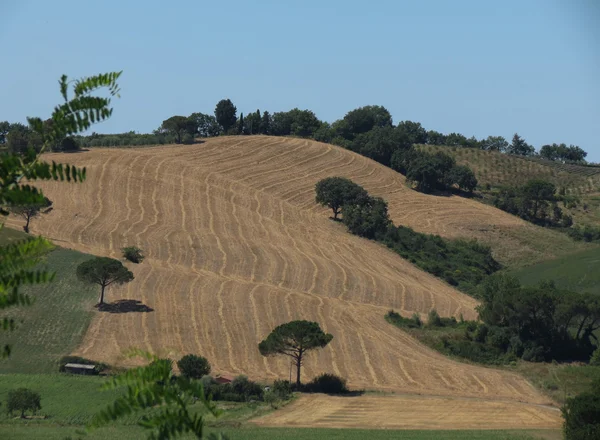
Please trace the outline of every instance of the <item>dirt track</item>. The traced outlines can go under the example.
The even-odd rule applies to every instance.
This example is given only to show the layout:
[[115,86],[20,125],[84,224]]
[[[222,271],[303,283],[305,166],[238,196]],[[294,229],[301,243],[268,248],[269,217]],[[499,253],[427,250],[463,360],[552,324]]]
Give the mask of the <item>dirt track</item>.
[[49,214],[33,221],[32,230],[54,239],[59,244],[95,254],[120,257],[120,247],[137,244],[149,257],[140,265],[130,265],[137,279],[125,287],[108,289],[107,300],[134,299],[154,309],[153,313],[98,313],[76,354],[111,363],[128,364],[122,353],[133,346],[176,358],[191,351],[208,357],[215,373],[246,374],[258,380],[289,376],[289,363],[285,358],[261,358],[256,345],[276,325],[294,319],[315,319],[335,338],[328,348],[308,356],[303,373],[304,380],[325,371],[345,376],[351,387],[388,390],[418,394],[499,398],[536,403],[549,401],[521,377],[504,372],[456,363],[419,344],[403,332],[386,323],[382,316],[392,307],[408,316],[415,312],[425,314],[434,306],[441,314],[475,318],[475,301],[418,269],[377,244],[348,234],[341,225],[328,220],[328,211],[314,204],[314,184],[324,176],[346,175],[389,202],[394,222],[449,236],[470,235],[473,230],[494,224],[520,228],[523,222],[496,210],[466,199],[425,196],[405,188],[402,176],[365,158],[336,147],[304,140],[265,137],[217,138],[199,145],[135,149],[99,149],[76,154],[48,155],[50,159],[88,167],[88,182],[75,187],[50,183],[42,185],[56,208]]

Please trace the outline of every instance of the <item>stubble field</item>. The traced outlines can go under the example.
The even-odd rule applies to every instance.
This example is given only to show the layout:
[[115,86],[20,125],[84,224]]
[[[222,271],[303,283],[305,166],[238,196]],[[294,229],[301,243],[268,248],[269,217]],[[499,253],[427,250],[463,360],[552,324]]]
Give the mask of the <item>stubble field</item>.
[[[560,419],[556,410],[534,406],[550,401],[518,375],[452,361],[423,346],[382,318],[391,307],[407,316],[436,308],[440,314],[475,318],[475,301],[373,242],[350,235],[343,226],[328,219],[328,211],[314,204],[314,184],[322,178],[334,175],[347,176],[390,203],[390,214],[396,223],[450,237],[478,237],[478,231],[496,230],[508,235],[532,228],[518,219],[468,199],[422,195],[405,187],[402,176],[372,161],[336,147],[305,140],[264,137],[225,137],[194,145],[121,150],[100,149],[74,154],[51,154],[46,158],[88,168],[88,182],[77,186],[43,184],[46,195],[54,201],[55,210],[33,223],[33,233],[42,233],[60,245],[93,254],[120,257],[121,246],[139,245],[148,256],[142,265],[130,265],[136,279],[126,286],[108,289],[108,301],[135,300],[152,309],[148,312],[110,313],[98,312],[76,354],[122,366],[134,362],[123,354],[132,347],[175,358],[190,352],[207,356],[216,374],[246,374],[254,379],[288,378],[288,359],[261,357],[256,345],[277,325],[294,319],[313,319],[335,338],[326,349],[309,355],[302,373],[304,381],[324,371],[347,377],[350,387],[434,396],[465,397],[496,401],[495,414],[511,410],[518,401],[538,409],[541,414],[524,420],[520,427],[557,427]],[[429,401],[430,414],[423,413],[424,420],[436,413],[436,401]],[[520,252],[539,252],[522,245]],[[388,404],[393,405],[397,396],[388,396]],[[21,225],[17,219],[11,219],[8,224]]]

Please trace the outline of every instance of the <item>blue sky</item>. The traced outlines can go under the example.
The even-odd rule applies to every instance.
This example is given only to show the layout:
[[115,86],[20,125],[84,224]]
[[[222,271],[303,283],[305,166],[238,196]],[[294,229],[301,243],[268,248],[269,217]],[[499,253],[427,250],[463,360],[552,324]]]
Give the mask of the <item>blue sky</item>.
[[396,121],[407,120],[419,121],[428,129],[478,136],[501,135],[510,138],[516,131],[536,147],[556,141],[579,145],[589,152],[588,160],[600,161],[600,3],[594,0],[465,1],[461,0],[385,1],[327,0],[281,1],[139,1],[48,1],[4,0],[0,2],[0,42],[3,49],[0,73],[0,120],[23,121],[27,115],[48,116],[59,98],[56,80],[64,73],[76,77],[112,70],[123,70],[121,99],[115,101],[112,120],[95,127],[97,132],[151,131],[172,114],[212,113],[217,100],[228,96],[245,113],[256,110],[282,111],[295,107],[311,109],[322,119],[332,122],[358,106],[375,104],[387,106]]

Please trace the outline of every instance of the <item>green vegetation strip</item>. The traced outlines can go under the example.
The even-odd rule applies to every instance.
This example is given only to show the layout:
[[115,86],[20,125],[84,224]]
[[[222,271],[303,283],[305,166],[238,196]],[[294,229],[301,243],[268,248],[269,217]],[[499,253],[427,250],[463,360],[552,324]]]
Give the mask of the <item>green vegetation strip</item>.
[[[405,440],[530,440],[539,438],[560,439],[560,432],[494,431],[412,431],[345,429],[295,428],[269,428],[243,427],[223,429],[208,428],[205,433],[220,432],[228,436],[232,440],[260,440],[267,439],[290,440],[311,440],[328,439],[361,440],[365,439],[376,440],[400,439]],[[77,438],[75,429],[70,427],[36,425],[32,424],[25,426],[0,426],[0,438],[9,438],[15,440],[29,440],[33,439],[56,440],[63,440],[67,437]],[[148,436],[142,429],[132,426],[117,426],[102,429],[81,438],[92,440],[120,440],[124,439],[133,440],[145,440]],[[182,440],[194,438],[189,436],[181,436]]]

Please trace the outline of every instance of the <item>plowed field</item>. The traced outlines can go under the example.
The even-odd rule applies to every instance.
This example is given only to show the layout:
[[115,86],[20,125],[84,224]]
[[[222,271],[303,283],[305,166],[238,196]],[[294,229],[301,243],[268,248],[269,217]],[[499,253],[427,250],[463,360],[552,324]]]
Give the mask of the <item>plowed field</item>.
[[[434,307],[442,314],[475,318],[474,301],[375,243],[348,234],[343,226],[328,219],[329,211],[314,204],[314,185],[319,179],[334,175],[347,176],[388,201],[394,222],[449,236],[472,236],[474,231],[492,227],[527,228],[521,220],[467,199],[425,196],[404,187],[402,176],[368,159],[336,147],[305,140],[264,137],[230,137],[210,140],[202,144],[138,149],[100,149],[74,154],[50,154],[47,159],[71,163],[88,169],[88,182],[74,187],[49,183],[43,185],[46,195],[54,201],[54,211],[32,222],[32,232],[46,235],[58,244],[98,255],[120,257],[120,248],[132,244],[143,248],[148,258],[140,265],[130,265],[136,279],[124,287],[109,287],[106,300],[137,300],[154,310],[150,312],[97,313],[76,355],[118,364],[131,363],[122,354],[132,346],[175,358],[190,352],[207,356],[215,373],[246,374],[255,380],[289,377],[289,362],[282,358],[262,358],[256,346],[276,325],[294,319],[314,319],[335,338],[327,348],[309,355],[302,373],[305,380],[326,370],[346,377],[351,387],[433,395],[472,397],[539,403],[549,401],[518,375],[457,363],[424,347],[382,318],[391,307],[408,316],[415,312],[424,314]],[[16,227],[22,223],[14,218],[8,222]]]

